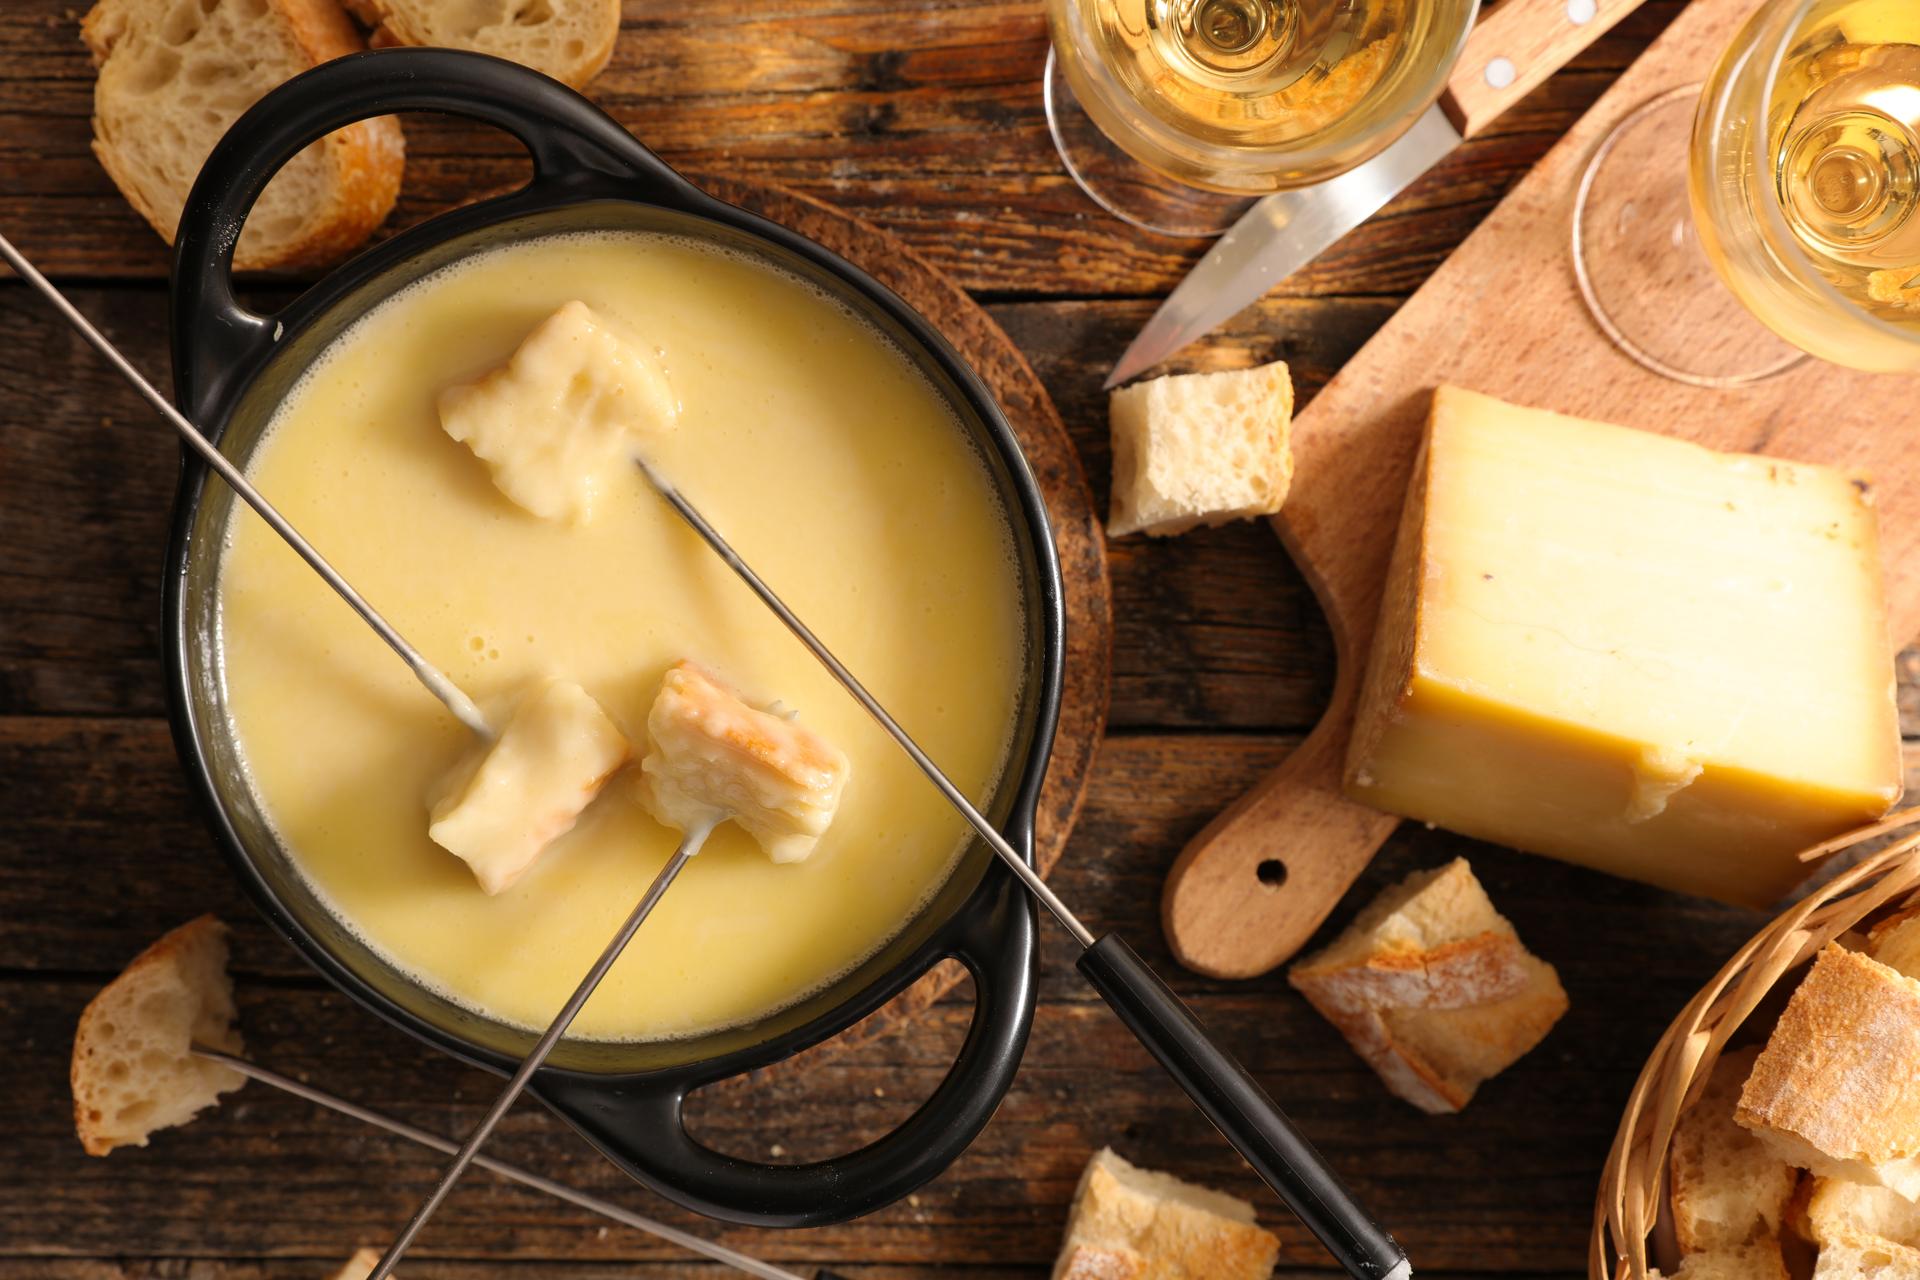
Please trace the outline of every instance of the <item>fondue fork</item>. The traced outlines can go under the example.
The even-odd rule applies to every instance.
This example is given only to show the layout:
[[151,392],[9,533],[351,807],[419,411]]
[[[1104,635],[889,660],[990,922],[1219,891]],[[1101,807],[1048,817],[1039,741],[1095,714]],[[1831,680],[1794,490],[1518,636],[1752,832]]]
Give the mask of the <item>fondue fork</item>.
[[526,1087],[680,871],[702,847],[714,824],[687,829],[679,846],[523,1061],[477,1126],[468,1135],[434,1187],[369,1274],[366,1280],[385,1280],[467,1168],[478,1159],[479,1150]]
[[1174,992],[1115,933],[1096,938],[991,823],[860,682],[677,489],[638,456],[634,461],[655,490],[901,747],[919,769],[1033,895],[1040,900],[1083,948],[1077,967],[1112,1010],[1226,1138],[1356,1280],[1408,1280],[1414,1272],[1404,1252],[1360,1207],[1339,1179],[1246,1070],[1220,1046]]
[[[500,1176],[626,1226],[657,1237],[762,1280],[809,1280],[805,1277],[650,1218],[546,1177],[482,1154],[474,1156],[474,1164]],[[456,1154],[457,1144],[450,1139],[360,1105],[237,1056],[195,1043],[190,1048],[196,1056],[225,1066],[266,1085],[444,1154]],[[833,1272],[817,1271],[811,1280],[840,1280]]]
[[461,723],[485,740],[494,734],[478,707],[448,676],[423,656],[345,579],[243,475],[200,430],[146,380],[128,359],[49,281],[1,234],[0,257],[50,302],[68,323],[171,425],[179,436],[351,607],[408,666],[415,676]]

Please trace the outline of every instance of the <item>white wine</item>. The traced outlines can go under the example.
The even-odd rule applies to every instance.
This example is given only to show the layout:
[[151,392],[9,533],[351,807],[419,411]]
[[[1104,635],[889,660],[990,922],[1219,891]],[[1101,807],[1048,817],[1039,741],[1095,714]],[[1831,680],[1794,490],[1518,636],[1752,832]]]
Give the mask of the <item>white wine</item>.
[[1893,319],[1920,326],[1920,4],[1913,0],[1854,0],[1817,23],[1789,55],[1775,90],[1776,105],[1768,122],[1782,207],[1795,234],[1823,272],[1850,298]]
[[1318,181],[1345,171],[1384,147],[1436,97],[1477,9],[1477,0],[1052,0],[1048,11],[1062,68],[1080,104],[1112,140],[1147,165],[1180,180],[1222,191],[1259,193]]
[[1920,361],[1920,348],[1901,346],[1920,341],[1920,0],[1814,0],[1771,40],[1736,43],[1708,88],[1694,149],[1693,193],[1707,251],[1737,294],[1783,336],[1819,356],[1862,367],[1909,368]]

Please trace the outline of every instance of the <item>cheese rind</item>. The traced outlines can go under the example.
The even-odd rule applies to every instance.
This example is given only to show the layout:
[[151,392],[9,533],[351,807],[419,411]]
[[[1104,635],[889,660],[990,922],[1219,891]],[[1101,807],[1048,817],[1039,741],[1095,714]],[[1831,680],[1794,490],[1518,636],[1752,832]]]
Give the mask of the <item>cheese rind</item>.
[[1439,388],[1396,543],[1347,763],[1347,791],[1362,802],[1461,832],[1679,890],[1764,907],[1803,877],[1797,851],[1885,812],[1901,795],[1899,738],[1875,517],[1865,490],[1832,468],[1710,451],[1672,438],[1515,406],[1455,388]]
[[443,429],[487,464],[496,486],[512,501],[541,518],[572,523],[588,521],[605,470],[647,433],[672,427],[678,407],[659,362],[623,338],[585,303],[568,301],[533,330],[505,363],[474,382],[446,388],[437,401]]
[[628,742],[597,702],[577,684],[554,679],[523,699],[499,738],[478,748],[453,774],[431,812],[429,834],[434,841],[466,861],[483,890],[493,896],[514,885],[550,843],[569,831],[605,782],[630,756]]

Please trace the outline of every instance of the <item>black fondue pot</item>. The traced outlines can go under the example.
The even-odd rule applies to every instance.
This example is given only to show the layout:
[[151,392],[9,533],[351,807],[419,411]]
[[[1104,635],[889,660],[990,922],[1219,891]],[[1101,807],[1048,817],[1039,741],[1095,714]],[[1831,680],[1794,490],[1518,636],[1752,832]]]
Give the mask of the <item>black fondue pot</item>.
[[[179,224],[172,293],[173,368],[178,404],[243,467],[284,396],[334,338],[378,303],[435,270],[491,247],[557,233],[603,230],[673,233],[749,254],[811,282],[889,335],[940,392],[986,462],[1012,526],[1024,596],[1027,660],[1008,768],[985,811],[1030,862],[1035,809],[1061,700],[1062,582],[1041,497],[1011,429],[985,388],[936,331],[897,296],[852,265],[795,232],[702,194],[581,96],[540,74],[488,56],[412,48],[353,55],[312,70],[270,94],[242,117],[206,161]],[[889,1204],[943,1171],[984,1127],[1012,1081],[1033,1017],[1037,949],[1034,910],[1011,873],[976,841],[937,893],[881,951],[825,989],[760,1021],[687,1039],[647,1043],[562,1042],[532,1090],[633,1177],[681,1204],[728,1221],[786,1227],[838,1222]],[[506,1070],[531,1047],[534,1035],[463,1008],[412,980],[366,946],[315,896],[282,847],[249,788],[229,729],[216,653],[216,578],[224,528],[237,514],[231,493],[190,460],[181,477],[168,556],[164,626],[173,735],[228,860],[273,924],[334,984],[381,1016],[436,1047],[489,1069]],[[358,255],[273,316],[242,308],[231,289],[232,251],[247,213],[273,174],[307,144],[348,123],[399,111],[447,112],[499,126],[530,152],[534,177],[520,190],[445,214]],[[961,959],[975,978],[976,1015],[951,1071],[923,1106],[889,1135],[849,1155],[807,1164],[771,1165],[714,1152],[689,1137],[680,1114],[688,1091],[772,1063],[831,1037],[877,1009],[946,956]]]

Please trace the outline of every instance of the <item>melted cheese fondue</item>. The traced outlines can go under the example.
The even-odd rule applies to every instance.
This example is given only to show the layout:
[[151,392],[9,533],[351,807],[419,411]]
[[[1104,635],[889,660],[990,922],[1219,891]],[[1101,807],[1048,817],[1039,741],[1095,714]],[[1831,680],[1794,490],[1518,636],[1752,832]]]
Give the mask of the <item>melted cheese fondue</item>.
[[[682,409],[678,426],[648,446],[652,456],[969,793],[984,798],[1003,765],[1023,667],[1022,604],[1004,516],[984,467],[934,391],[881,336],[804,285],[766,266],[673,238],[613,233],[541,239],[480,254],[386,302],[349,330],[290,395],[250,465],[250,477],[407,637],[502,722],[518,696],[549,675],[579,682],[644,751],[647,708],[669,664],[691,657],[761,704],[777,698],[848,755],[852,769],[836,819],[809,861],[777,866],[733,823],[723,825],[665,898],[573,1027],[579,1037],[638,1039],[691,1034],[763,1015],[818,988],[878,949],[944,879],[964,842],[964,828],[906,757],[635,474],[609,474],[585,525],[551,524],[513,505],[436,419],[436,394],[498,365],[543,318],[578,298],[660,353]],[[219,576],[222,664],[232,724],[257,796],[293,859],[342,920],[401,969],[468,1006],[521,1026],[545,1025],[673,849],[679,834],[655,823],[636,800],[629,766],[510,890],[489,898],[462,862],[427,838],[427,798],[470,744],[465,733],[361,622],[257,520],[237,506]]]

